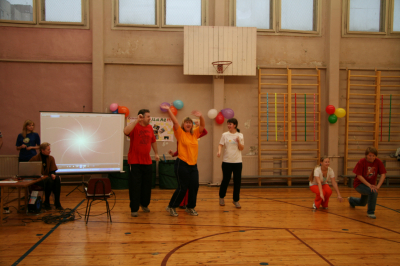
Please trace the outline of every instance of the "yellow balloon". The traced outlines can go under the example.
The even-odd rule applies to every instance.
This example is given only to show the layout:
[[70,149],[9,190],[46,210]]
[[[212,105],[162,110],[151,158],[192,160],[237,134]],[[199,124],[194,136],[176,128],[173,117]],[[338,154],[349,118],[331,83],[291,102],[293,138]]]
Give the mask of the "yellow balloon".
[[334,113],[338,118],[341,118],[345,116],[346,115],[346,111],[342,108],[337,108]]

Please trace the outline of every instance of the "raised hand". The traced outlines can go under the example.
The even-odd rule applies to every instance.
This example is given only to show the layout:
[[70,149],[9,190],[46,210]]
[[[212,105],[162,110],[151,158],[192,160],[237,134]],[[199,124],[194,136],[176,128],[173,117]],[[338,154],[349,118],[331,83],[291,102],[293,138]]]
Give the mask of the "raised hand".
[[166,104],[162,104],[159,106],[163,109],[168,110],[170,109],[170,106]]
[[201,117],[202,115],[200,111],[194,110],[190,113],[193,115],[197,117]]

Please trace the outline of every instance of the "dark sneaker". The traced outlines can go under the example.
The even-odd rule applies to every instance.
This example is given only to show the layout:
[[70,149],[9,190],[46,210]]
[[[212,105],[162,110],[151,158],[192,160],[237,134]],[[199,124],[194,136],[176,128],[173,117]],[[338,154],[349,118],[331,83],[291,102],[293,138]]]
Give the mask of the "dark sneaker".
[[184,206],[179,206],[179,209],[186,209],[186,208],[185,204]]
[[138,217],[138,212],[131,212],[131,217]]
[[51,207],[49,203],[44,203],[43,205],[43,209],[46,210],[51,210]]
[[144,213],[145,212],[150,212],[150,209],[148,207],[140,206]]
[[368,217],[372,219],[376,219],[376,218],[375,214],[367,214],[367,218]]
[[198,214],[195,210],[194,208],[186,208],[186,210],[185,211],[191,215],[194,216],[198,216]]
[[351,208],[355,208],[355,206],[351,203],[350,198],[351,197],[346,198],[348,199],[349,204]]
[[57,210],[61,211],[65,209],[60,205],[58,205],[57,207],[56,205],[56,210]]

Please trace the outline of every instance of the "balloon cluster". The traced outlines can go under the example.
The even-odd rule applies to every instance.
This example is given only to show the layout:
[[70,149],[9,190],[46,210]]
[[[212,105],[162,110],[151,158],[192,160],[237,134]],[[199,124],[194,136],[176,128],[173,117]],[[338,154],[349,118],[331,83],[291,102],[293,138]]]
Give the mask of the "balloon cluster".
[[215,119],[215,120],[218,124],[222,124],[223,123],[225,118],[228,119],[230,119],[234,117],[234,112],[232,109],[228,108],[224,109],[223,109],[219,112],[215,109],[210,109],[208,112],[208,117],[211,119]]
[[328,117],[328,121],[332,124],[336,123],[338,118],[341,118],[345,116],[346,115],[346,111],[342,108],[338,108],[336,109],[333,105],[329,105],[326,107],[326,111],[330,116]]
[[121,113],[125,114],[125,117],[128,117],[129,113],[129,109],[128,108],[124,106],[120,106],[116,103],[112,103],[110,106],[110,111],[111,109],[112,113]]
[[175,116],[177,115],[178,111],[176,110],[181,109],[182,109],[184,105],[182,101],[180,100],[175,100],[172,104],[172,106],[170,103],[164,102],[160,105],[160,110],[163,112],[167,112],[168,110],[161,107],[166,105],[170,107],[170,109]]

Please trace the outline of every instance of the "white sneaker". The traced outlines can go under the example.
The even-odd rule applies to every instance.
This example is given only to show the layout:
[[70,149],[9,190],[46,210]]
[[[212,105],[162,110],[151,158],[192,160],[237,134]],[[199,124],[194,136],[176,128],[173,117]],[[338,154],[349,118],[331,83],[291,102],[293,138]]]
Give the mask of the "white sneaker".
[[131,217],[138,217],[138,212],[131,212]]
[[233,205],[234,204],[236,208],[241,208],[241,206],[237,200],[237,202],[233,201]]
[[144,213],[145,212],[150,212],[150,209],[148,207],[140,206]]
[[194,208],[186,208],[185,211],[191,215],[194,216],[198,216],[198,214],[195,210]]
[[167,206],[166,211],[168,211],[169,212],[171,216],[177,217],[178,215],[178,214],[175,209],[176,208],[174,208]]
[[220,198],[219,201],[219,205],[221,206],[225,206],[224,198]]

